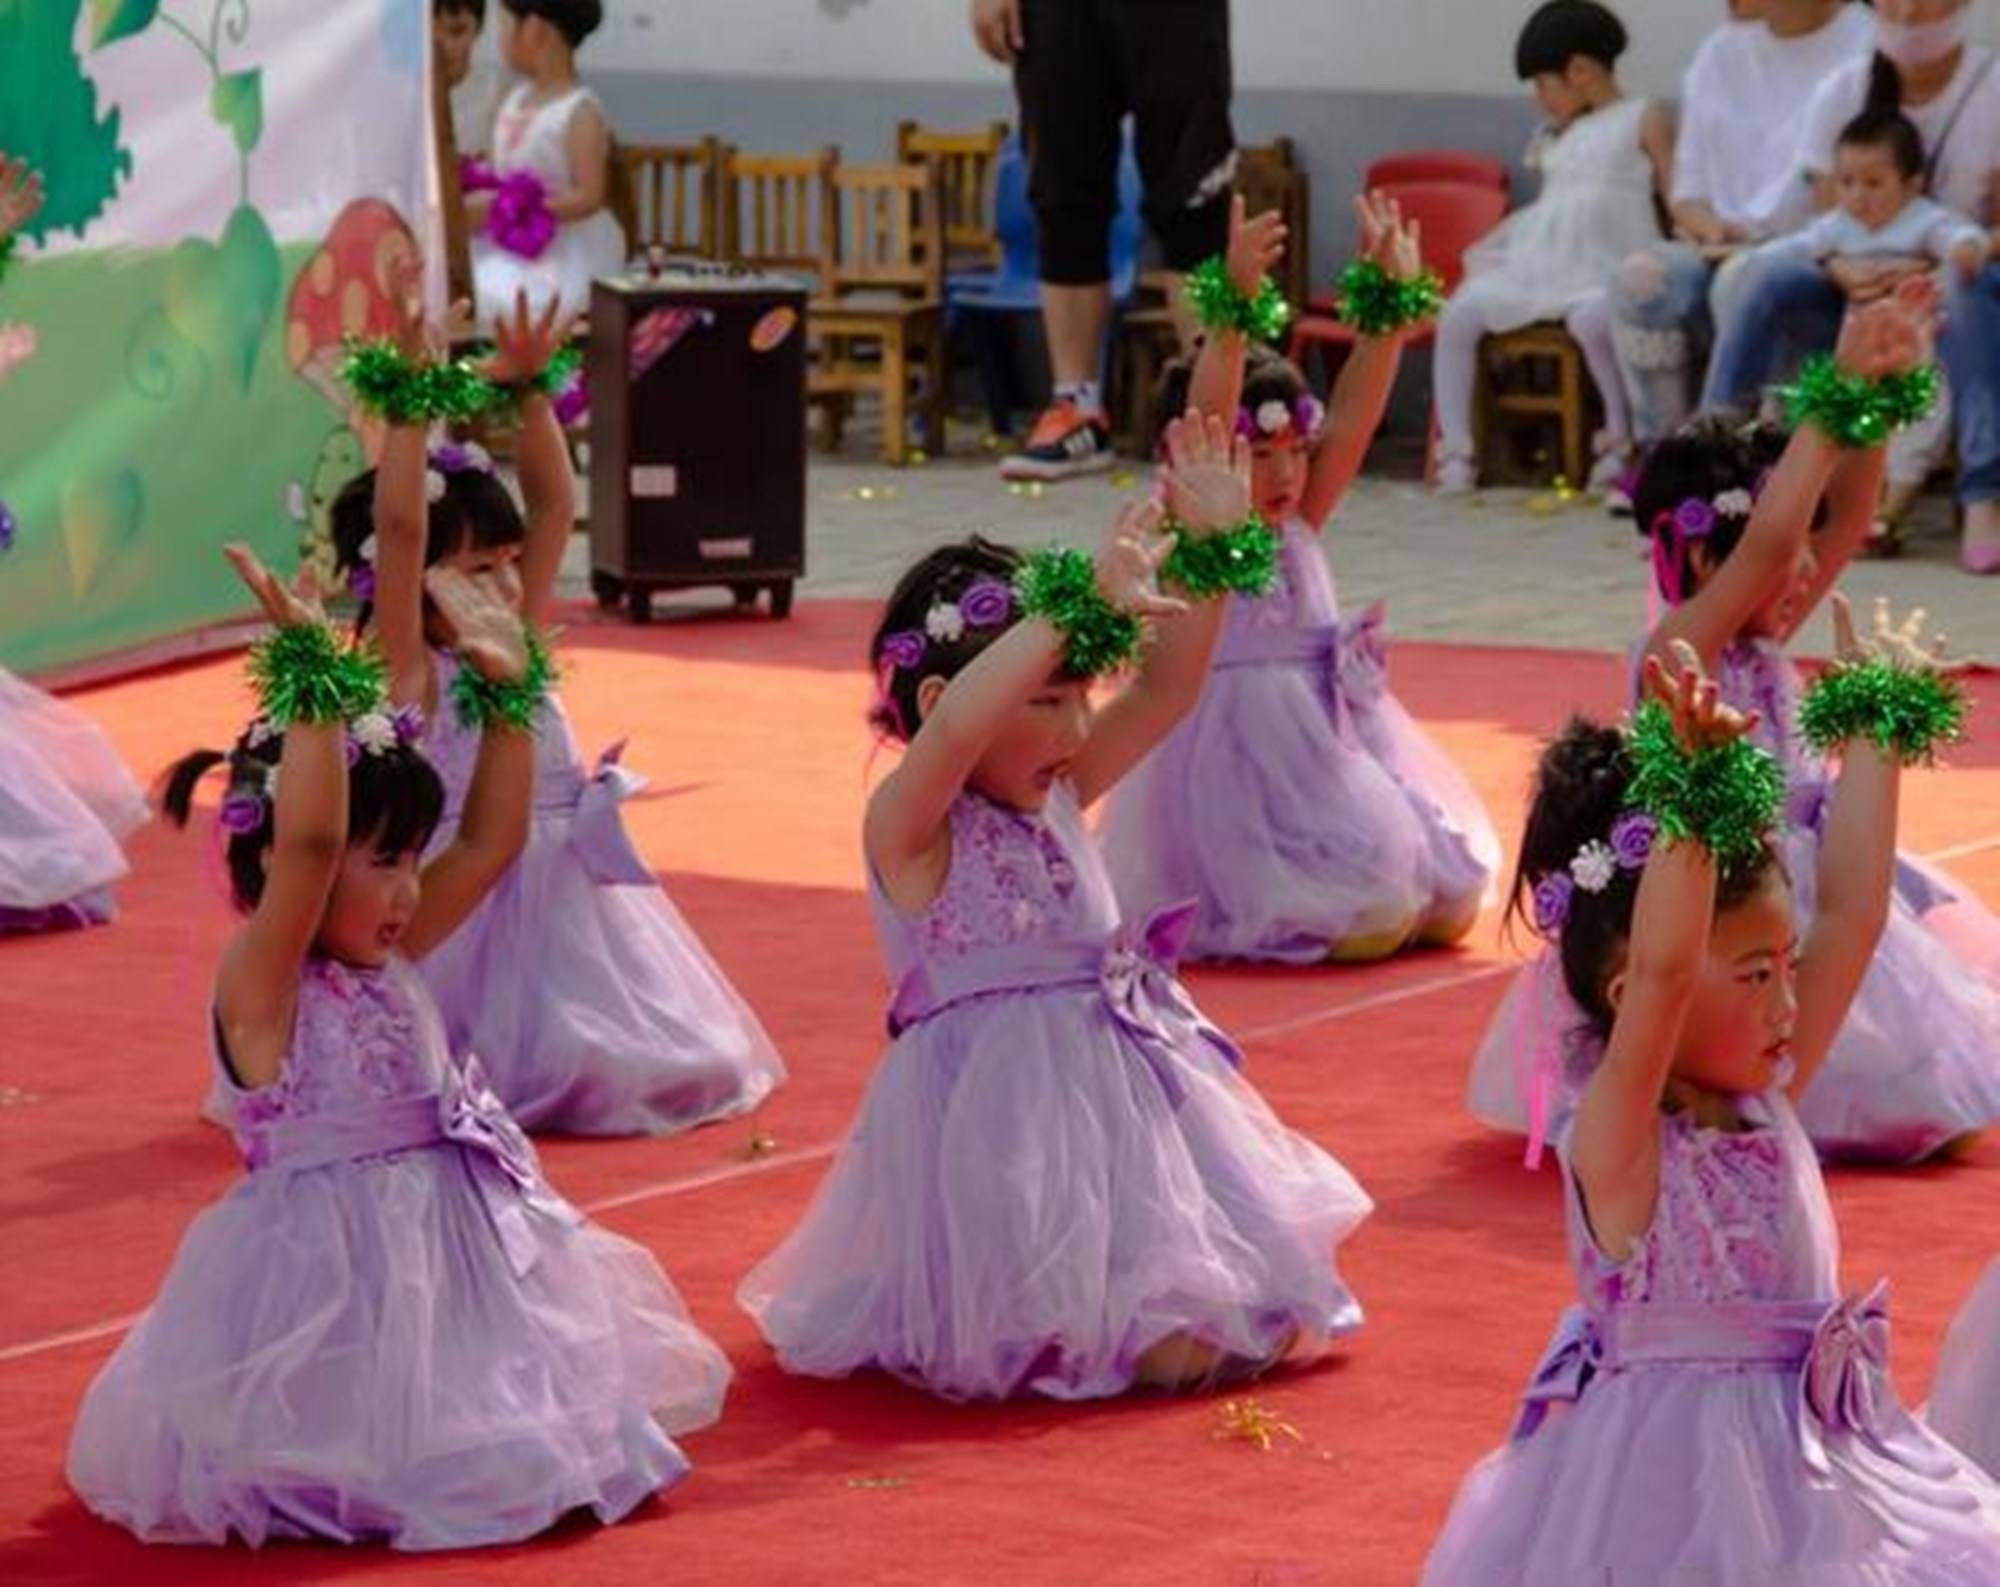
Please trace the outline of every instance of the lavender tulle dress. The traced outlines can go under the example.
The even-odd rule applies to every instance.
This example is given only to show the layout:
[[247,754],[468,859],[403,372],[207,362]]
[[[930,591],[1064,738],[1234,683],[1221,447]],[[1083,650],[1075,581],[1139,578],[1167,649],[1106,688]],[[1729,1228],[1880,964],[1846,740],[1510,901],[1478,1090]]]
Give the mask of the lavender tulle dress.
[[[664,1133],[750,1111],[785,1077],[782,1063],[767,1035],[633,847],[618,806],[644,783],[616,763],[615,750],[586,771],[560,700],[550,697],[538,728],[534,822],[526,848],[513,867],[454,935],[423,962],[422,973],[443,1011],[454,1049],[476,1053],[509,1110],[529,1129],[598,1135]],[[480,734],[459,724],[449,703],[456,658],[437,656],[439,706],[423,745],[444,780],[448,800],[432,851],[452,840],[476,764]]]
[[1566,1313],[1526,1393],[1511,1443],[1482,1460],[1467,1477],[1422,1579],[1426,1587],[1693,1587],[1961,1587],[2000,1580],[2000,1489],[1901,1408],[1887,1373],[1889,1331],[1884,1290],[1840,1298],[1836,1229],[1813,1152],[1782,1092],[1744,1103],[1754,1128],[1728,1134],[1662,1115],[1660,1192],[1652,1225],[1627,1261],[1615,1263],[1598,1251],[1565,1161],[1567,1227],[1582,1303]]
[[[2000,925],[1978,902],[1924,863],[1898,856],[1889,920],[1865,978],[1827,1060],[1799,1106],[1800,1121],[1819,1150],[1828,1157],[1908,1163],[1929,1156],[1953,1139],[2000,1119],[2000,985],[1965,955],[1964,945],[1988,933],[2000,940]],[[1829,769],[1801,743],[1796,733],[1798,682],[1794,666],[1777,644],[1745,640],[1725,650],[1716,673],[1725,700],[1763,715],[1756,740],[1786,766],[1790,791],[1783,847],[1802,936],[1810,919],[1830,787]],[[1522,972],[1474,1058],[1468,1101],[1474,1114],[1502,1128],[1526,1128],[1523,1081],[1535,1073],[1534,1050],[1553,1027],[1579,1018],[1545,963]],[[1951,933],[1933,928],[1949,920]]]
[[1995,1260],[1951,1327],[1940,1356],[1927,1413],[1933,1428],[2000,1480],[2000,1259]]
[[105,923],[114,915],[110,885],[127,873],[121,841],[150,817],[143,794],[102,732],[80,713],[0,668],[0,936]]
[[725,1357],[693,1324],[650,1253],[587,1222],[543,1180],[533,1149],[473,1065],[454,1063],[429,994],[402,960],[372,972],[314,959],[301,976],[293,1044],[275,1083],[241,1091],[217,1057],[248,1174],[190,1226],[156,1299],[87,1391],[71,1440],[68,1479],[88,1508],[151,1541],[216,1543],[304,1537],[434,1550],[521,1540],[579,1507],[612,1522],[688,1469],[670,1435],[716,1419],[730,1373]]
[[1308,1355],[1360,1324],[1362,1311],[1336,1270],[1335,1249],[1372,1209],[1368,1197],[1338,1161],[1282,1125],[1238,1072],[1239,1052],[1195,1007],[1171,971],[1186,910],[1122,931],[1108,881],[1070,789],[1059,783],[1042,815],[1020,814],[967,792],[950,811],[951,868],[939,895],[920,917],[902,916],[873,885],[875,915],[897,986],[890,1020],[895,1041],[874,1077],[849,1137],[798,1229],[745,1279],[738,1294],[790,1372],[833,1378],[874,1366],[953,1400],[1035,1393],[1069,1400],[1115,1394],[1131,1386],[1142,1354],[1172,1336],[1194,1337],[1245,1370],[1287,1351]]
[[1313,963],[1344,940],[1415,935],[1430,926],[1467,919],[1484,897],[1501,858],[1498,837],[1475,793],[1389,691],[1381,608],[1343,622],[1330,569],[1313,532],[1296,520],[1285,525],[1276,588],[1258,600],[1230,596],[1224,635],[1199,705],[1112,794],[1102,832],[1105,860],[1126,915],[1138,917],[1185,898],[1199,899],[1200,911],[1189,945],[1190,958]]

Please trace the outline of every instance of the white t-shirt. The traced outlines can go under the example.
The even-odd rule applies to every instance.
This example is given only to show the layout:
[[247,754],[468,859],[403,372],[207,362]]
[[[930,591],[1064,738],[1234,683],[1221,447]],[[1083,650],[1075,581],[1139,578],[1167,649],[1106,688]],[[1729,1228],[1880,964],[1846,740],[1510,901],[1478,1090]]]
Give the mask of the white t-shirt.
[[[1924,105],[1902,107],[1923,136],[1927,157],[1938,160],[1931,195],[1953,211],[1990,225],[1996,218],[1991,212],[1992,177],[2000,162],[2000,65],[1985,47],[1970,45],[1948,89]],[[1865,59],[1842,68],[1822,85],[1807,111],[1802,157],[1805,170],[1815,176],[1831,173],[1839,132],[1865,105],[1871,63]],[[1938,139],[1951,127],[1940,152]]]
[[1882,228],[1871,230],[1842,209],[1832,209],[1792,235],[1769,246],[1820,260],[1830,257],[1947,259],[1955,248],[1965,243],[1985,249],[1987,232],[1931,199],[1919,198],[1911,201]]
[[1760,22],[1727,23],[1703,40],[1684,78],[1673,200],[1707,202],[1724,221],[1762,237],[1788,232],[1811,215],[1810,193],[1799,175],[1804,114],[1816,91],[1834,71],[1870,56],[1875,42],[1872,12],[1849,3],[1823,28],[1803,37],[1779,38]]

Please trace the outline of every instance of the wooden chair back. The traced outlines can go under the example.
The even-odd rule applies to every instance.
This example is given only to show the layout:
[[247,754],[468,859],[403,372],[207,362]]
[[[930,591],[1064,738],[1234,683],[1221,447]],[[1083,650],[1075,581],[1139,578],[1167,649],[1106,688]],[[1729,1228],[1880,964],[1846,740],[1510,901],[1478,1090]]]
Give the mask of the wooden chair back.
[[824,183],[822,289],[831,298],[862,292],[889,292],[926,302],[942,300],[945,260],[940,171],[932,164],[916,163],[878,166],[838,165],[827,173]]
[[827,254],[823,239],[828,180],[839,165],[838,151],[830,146],[810,155],[753,154],[727,148],[722,155],[721,230],[723,256],[756,268],[811,273],[819,270]]
[[951,264],[990,268],[999,264],[1002,251],[995,227],[995,183],[998,158],[1008,136],[1008,125],[1000,120],[973,131],[950,131],[927,128],[907,119],[898,126],[897,159],[902,164],[931,164],[938,173],[944,243]]
[[610,207],[625,229],[630,249],[636,255],[658,248],[672,255],[712,258],[718,251],[721,144],[712,136],[694,144],[615,144]]

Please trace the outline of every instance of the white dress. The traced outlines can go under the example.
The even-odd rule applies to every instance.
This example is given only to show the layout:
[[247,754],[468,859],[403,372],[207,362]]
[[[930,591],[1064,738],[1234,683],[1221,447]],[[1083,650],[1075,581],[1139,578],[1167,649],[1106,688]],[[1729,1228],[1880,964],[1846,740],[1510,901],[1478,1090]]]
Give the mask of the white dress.
[[1562,134],[1540,141],[1529,157],[1544,179],[1540,195],[1466,252],[1467,286],[1477,291],[1488,332],[1504,332],[1543,320],[1559,320],[1603,291],[1625,258],[1659,242],[1660,230],[1654,200],[1654,168],[1639,140],[1648,101],[1622,99],[1577,118]]
[[[526,260],[504,249],[483,233],[472,240],[478,318],[483,325],[512,309],[518,292],[525,290],[531,303],[541,306],[553,295],[561,297],[563,315],[573,315],[587,310],[592,279],[620,271],[627,260],[626,241],[620,224],[606,207],[582,220],[562,225],[554,241],[540,259]],[[573,116],[586,105],[601,107],[593,91],[580,86],[541,106],[530,103],[532,85],[520,85],[510,92],[497,115],[492,163],[494,171],[503,178],[516,171],[531,170],[540,178],[554,201],[575,189],[567,151],[568,130]]]

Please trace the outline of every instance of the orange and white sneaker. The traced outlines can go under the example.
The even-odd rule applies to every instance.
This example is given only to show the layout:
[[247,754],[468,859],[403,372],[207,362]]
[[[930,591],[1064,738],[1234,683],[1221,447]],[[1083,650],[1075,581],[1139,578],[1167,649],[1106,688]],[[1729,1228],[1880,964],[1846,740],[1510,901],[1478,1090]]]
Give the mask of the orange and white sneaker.
[[1031,432],[1026,447],[1002,460],[999,471],[1005,479],[1054,481],[1106,470],[1115,464],[1108,425],[1102,412],[1082,409],[1068,400],[1058,400],[1041,414]]

